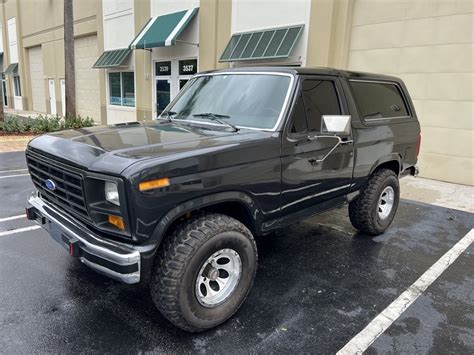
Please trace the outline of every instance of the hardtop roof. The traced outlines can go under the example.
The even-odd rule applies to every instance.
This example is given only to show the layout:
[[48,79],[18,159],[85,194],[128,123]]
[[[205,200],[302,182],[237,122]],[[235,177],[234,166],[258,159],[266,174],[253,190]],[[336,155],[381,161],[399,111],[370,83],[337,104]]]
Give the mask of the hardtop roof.
[[383,80],[399,82],[401,81],[399,78],[387,75],[355,71],[349,71],[326,67],[301,67],[279,66],[244,66],[246,67],[229,68],[202,72],[198,74],[203,74],[225,72],[273,72],[286,73],[296,75],[325,75],[345,77],[349,79],[372,80]]

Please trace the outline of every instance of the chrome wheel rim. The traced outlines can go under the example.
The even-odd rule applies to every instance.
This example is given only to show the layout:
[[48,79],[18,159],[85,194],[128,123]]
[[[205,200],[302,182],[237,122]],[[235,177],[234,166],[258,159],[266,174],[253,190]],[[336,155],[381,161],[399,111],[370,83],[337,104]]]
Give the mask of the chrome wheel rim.
[[387,218],[390,214],[393,208],[395,196],[395,192],[393,188],[391,186],[387,186],[382,192],[379,199],[378,208],[378,213],[379,217],[383,220]]
[[200,304],[206,307],[215,307],[227,300],[231,295],[235,289],[241,277],[242,271],[242,265],[240,256],[234,249],[221,249],[210,256],[203,264],[198,274],[195,285],[196,296]]

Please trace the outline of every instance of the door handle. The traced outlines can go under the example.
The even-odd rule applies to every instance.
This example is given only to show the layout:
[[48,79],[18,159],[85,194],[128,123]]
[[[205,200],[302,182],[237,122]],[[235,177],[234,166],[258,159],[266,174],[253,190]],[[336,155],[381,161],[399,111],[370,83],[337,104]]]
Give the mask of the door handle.
[[340,145],[352,144],[354,141],[352,140],[341,140]]

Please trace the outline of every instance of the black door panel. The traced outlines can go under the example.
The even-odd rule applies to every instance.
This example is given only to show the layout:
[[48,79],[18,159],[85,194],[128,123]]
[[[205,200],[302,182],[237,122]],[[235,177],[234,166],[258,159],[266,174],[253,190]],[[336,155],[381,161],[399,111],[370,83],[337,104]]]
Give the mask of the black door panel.
[[[321,116],[347,114],[347,108],[341,104],[340,88],[336,78],[304,77],[300,84],[302,93],[296,106],[292,119],[295,124],[290,123],[287,136],[283,138],[282,149],[282,214],[309,215],[315,212],[320,204],[332,200],[337,204],[340,200],[336,197],[342,197],[347,193],[352,182],[353,162],[353,145],[351,137],[345,137],[346,142],[338,147],[320,163],[316,161],[323,159],[332,148],[338,143],[338,139],[331,137],[320,137]],[[303,122],[302,114],[306,120],[306,126]]]

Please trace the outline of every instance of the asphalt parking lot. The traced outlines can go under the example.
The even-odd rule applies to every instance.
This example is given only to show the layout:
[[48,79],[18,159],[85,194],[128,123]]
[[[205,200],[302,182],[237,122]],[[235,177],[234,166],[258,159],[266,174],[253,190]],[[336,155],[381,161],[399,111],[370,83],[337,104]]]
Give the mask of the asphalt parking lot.
[[[351,227],[345,207],[326,213],[284,230],[258,239],[259,267],[253,290],[241,309],[233,318],[219,328],[200,334],[187,334],[173,327],[156,311],[146,286],[124,285],[97,274],[72,258],[41,229],[30,229],[34,225],[22,217],[7,219],[23,214],[27,192],[33,188],[26,171],[22,152],[0,154],[0,353],[19,353],[122,352],[208,352],[212,353],[279,352],[335,353],[351,340],[474,227],[473,214],[404,200],[392,227],[384,235],[374,238],[359,234]],[[474,352],[474,245],[471,244],[367,349],[367,353],[414,353],[465,354]]]

